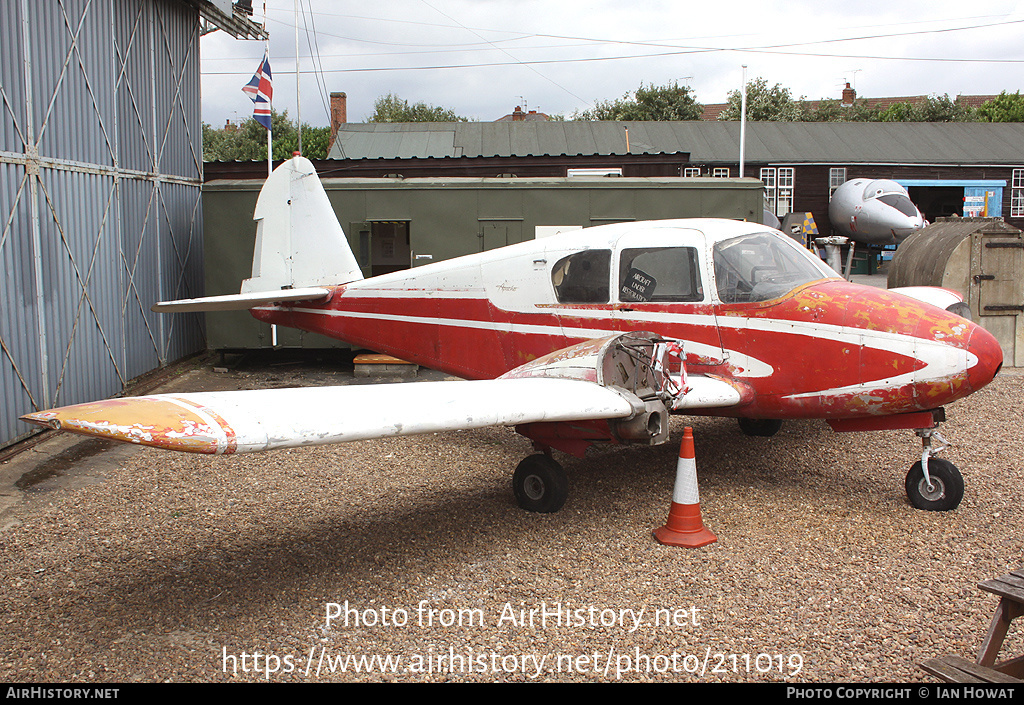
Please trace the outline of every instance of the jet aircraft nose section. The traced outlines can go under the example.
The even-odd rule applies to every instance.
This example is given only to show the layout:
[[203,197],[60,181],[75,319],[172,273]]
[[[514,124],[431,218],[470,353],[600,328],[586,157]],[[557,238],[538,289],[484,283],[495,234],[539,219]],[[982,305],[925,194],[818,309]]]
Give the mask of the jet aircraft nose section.
[[1001,368],[1003,360],[1003,355],[1000,345],[994,336],[982,327],[974,325],[968,345],[968,351],[975,362],[968,370],[968,381],[972,390],[976,391],[992,381]]
[[923,215],[912,201],[906,189],[895,181],[883,179],[856,179],[846,182],[836,189],[829,206],[829,218],[836,229],[844,235],[858,241],[871,244],[888,244],[901,241],[924,225]]
[[923,226],[923,217],[916,205],[912,202],[906,189],[896,182],[887,180],[876,180],[869,183],[865,189],[864,196],[865,201],[873,200],[893,210],[886,209],[878,211],[876,218],[882,226],[888,224],[895,239],[898,243]]

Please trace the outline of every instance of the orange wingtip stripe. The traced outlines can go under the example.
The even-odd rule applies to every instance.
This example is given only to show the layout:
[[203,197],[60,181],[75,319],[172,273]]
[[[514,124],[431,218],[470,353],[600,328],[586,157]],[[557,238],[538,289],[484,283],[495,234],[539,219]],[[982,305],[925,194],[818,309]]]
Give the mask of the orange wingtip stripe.
[[[225,451],[220,446],[228,434],[225,429],[226,425],[219,417],[215,418],[216,428],[209,423],[210,416],[204,417],[176,403],[157,397],[136,397],[127,399],[112,399],[59,408],[25,415],[21,419],[43,426],[81,434],[168,449],[191,452],[212,454]],[[230,432],[230,448],[234,450],[234,433]]]

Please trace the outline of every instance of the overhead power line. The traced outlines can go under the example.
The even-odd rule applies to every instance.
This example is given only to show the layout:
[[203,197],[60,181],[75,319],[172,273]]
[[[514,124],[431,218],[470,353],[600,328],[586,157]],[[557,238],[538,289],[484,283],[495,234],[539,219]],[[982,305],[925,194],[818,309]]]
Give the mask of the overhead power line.
[[[929,57],[819,52],[785,51],[794,48],[836,43],[896,38],[941,33],[958,32],[1024,23],[1024,20],[1002,20],[1002,21],[948,28],[926,29],[884,34],[864,35],[854,37],[823,39],[796,42],[734,47],[685,46],[660,42],[620,40],[603,40],[562,35],[528,35],[532,37],[542,36],[564,40],[599,42],[616,45],[659,47],[673,49],[668,51],[608,56],[549,59],[524,59],[514,56],[505,49],[485,40],[483,44],[510,57],[510,61],[501,61],[400,66],[354,67],[332,69],[321,69],[323,73],[347,73],[468,69],[520,65],[528,67],[533,66],[628,60],[697,54],[732,52],[820,58],[840,58],[894,61],[989,64],[1024,64],[1024,58]],[[247,73],[244,68],[237,71],[202,71],[203,75],[238,75]],[[328,33],[319,33],[328,36],[338,36]],[[338,58],[335,54],[327,58]]]

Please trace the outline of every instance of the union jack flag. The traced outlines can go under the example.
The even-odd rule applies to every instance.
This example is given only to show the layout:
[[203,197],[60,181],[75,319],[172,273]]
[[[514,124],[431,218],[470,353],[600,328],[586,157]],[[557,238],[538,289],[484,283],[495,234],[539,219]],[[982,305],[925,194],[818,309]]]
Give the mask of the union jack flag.
[[267,129],[271,130],[271,106],[273,90],[272,84],[271,67],[269,61],[269,54],[265,55],[252,79],[241,89],[254,103],[253,118]]

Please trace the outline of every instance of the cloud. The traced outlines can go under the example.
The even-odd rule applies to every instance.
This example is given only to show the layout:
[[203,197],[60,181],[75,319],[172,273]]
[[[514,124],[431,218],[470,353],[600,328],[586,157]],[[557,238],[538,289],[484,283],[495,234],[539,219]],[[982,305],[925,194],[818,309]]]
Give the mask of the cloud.
[[[644,83],[660,85],[676,80],[691,86],[702,103],[724,102],[729,91],[739,87],[742,63],[748,65],[748,77],[760,76],[811,99],[839,97],[844,81],[855,83],[861,96],[978,93],[1020,90],[1018,64],[918,62],[912,58],[1022,59],[1019,24],[940,33],[935,30],[1024,19],[1017,2],[954,2],[846,3],[828,6],[807,0],[780,3],[740,0],[725,4],[588,2],[524,0],[399,0],[356,8],[322,0],[302,0],[313,13],[300,20],[302,119],[313,124],[328,124],[327,93],[340,90],[348,94],[350,120],[362,120],[372,112],[375,98],[390,92],[409,100],[444,106],[475,119],[494,120],[524,101],[532,109],[568,115],[597,101],[617,98]],[[212,124],[247,117],[252,107],[241,91],[263,53],[262,42],[240,42],[216,33],[202,39],[203,118]],[[275,72],[275,108],[295,114],[295,35],[292,0],[269,0],[270,51]],[[900,34],[873,40],[864,37]]]

